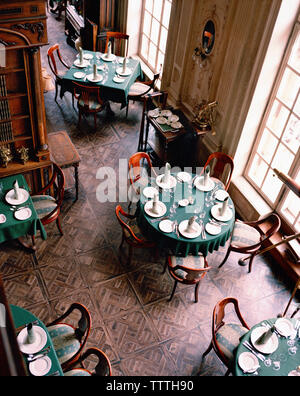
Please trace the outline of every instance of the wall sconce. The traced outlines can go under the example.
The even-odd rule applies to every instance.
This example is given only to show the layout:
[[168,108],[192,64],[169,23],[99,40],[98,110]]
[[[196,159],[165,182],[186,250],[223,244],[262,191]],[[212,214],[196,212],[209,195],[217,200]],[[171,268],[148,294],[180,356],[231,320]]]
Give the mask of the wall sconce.
[[199,64],[200,68],[204,67],[207,56],[211,55],[214,46],[215,38],[215,26],[213,21],[212,20],[208,20],[205,25],[202,36],[201,46],[194,49],[194,52],[192,57],[193,61]]

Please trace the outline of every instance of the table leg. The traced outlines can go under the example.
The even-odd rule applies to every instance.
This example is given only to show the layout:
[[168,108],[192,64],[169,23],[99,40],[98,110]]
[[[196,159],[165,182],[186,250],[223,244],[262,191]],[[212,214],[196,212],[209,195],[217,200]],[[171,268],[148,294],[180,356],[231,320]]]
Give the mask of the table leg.
[[148,119],[147,118],[146,130],[146,134],[145,138],[144,147],[143,151],[146,152],[147,148],[148,137],[149,131],[149,126],[150,124]]
[[75,201],[79,200],[78,199],[79,191],[79,182],[78,169],[78,165],[76,165],[74,166],[75,172],[75,185],[76,193],[76,197]]

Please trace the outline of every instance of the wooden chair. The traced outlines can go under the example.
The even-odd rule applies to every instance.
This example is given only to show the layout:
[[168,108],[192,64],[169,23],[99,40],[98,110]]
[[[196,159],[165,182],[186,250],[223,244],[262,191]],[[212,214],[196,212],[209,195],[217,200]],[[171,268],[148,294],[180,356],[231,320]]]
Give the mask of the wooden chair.
[[[230,244],[224,259],[219,266],[220,269],[223,266],[227,260],[229,256],[231,251],[250,255],[249,266],[249,274],[251,271],[254,258],[258,253],[263,243],[269,240],[271,236],[279,230],[281,225],[281,221],[278,215],[274,213],[271,214],[255,222],[242,222],[238,220],[236,222],[233,230]],[[245,265],[244,261],[247,259],[242,259],[238,261],[240,265]],[[261,229],[260,225],[265,224],[265,232]]]
[[95,131],[97,128],[97,113],[98,113],[104,110],[108,107],[108,102],[103,101],[100,96],[100,87],[91,87],[74,82],[73,83],[74,92],[73,90],[74,97],[78,100],[77,106],[78,105],[79,116],[78,123],[78,129],[80,126],[81,119],[83,114],[85,115],[94,114],[94,125]]
[[[240,341],[240,337],[247,333],[250,329],[241,314],[239,309],[238,300],[234,298],[225,298],[217,303],[213,310],[212,327],[212,339],[208,348],[202,356],[202,360],[213,349],[222,362],[223,362],[228,369],[225,375],[229,375],[232,370],[232,367],[234,363],[234,352]],[[238,319],[239,319],[239,323],[224,323],[225,313],[225,309],[228,304],[233,304],[234,309]]]
[[[62,236],[63,232],[61,227],[60,218],[61,207],[63,202],[64,194],[65,178],[62,169],[55,164],[53,164],[52,176],[48,184],[41,189],[41,190],[31,197],[33,204],[38,216],[44,226],[55,221],[57,225],[59,231]],[[45,194],[52,191],[54,196]],[[34,244],[34,236],[32,236],[33,242]]]
[[[154,248],[156,247],[155,243],[146,239],[143,235],[136,221],[136,217],[125,212],[119,204],[115,209],[115,213],[118,221],[121,226],[122,230],[122,240],[119,249],[121,249],[125,240],[129,247],[128,266],[131,262],[133,252],[133,248]],[[123,220],[124,217],[127,220]]]
[[59,20],[61,19],[61,15],[66,9],[66,0],[50,0],[49,3],[50,7],[50,11],[53,13],[58,13],[57,19]]
[[[51,338],[60,363],[64,371],[70,367],[79,360],[88,338],[91,327],[91,319],[90,314],[86,307],[79,303],[73,303],[70,307],[64,314],[47,325],[48,330]],[[70,322],[73,323],[75,319],[74,311],[80,313],[81,315],[76,327],[70,324],[65,324],[65,319],[69,317]],[[70,318],[71,314],[73,318]]]
[[234,168],[234,163],[232,157],[224,153],[220,152],[215,152],[210,155],[205,163],[203,171],[209,164],[211,168],[210,176],[216,178],[221,181],[222,181],[224,185],[224,189],[227,191],[229,187],[231,181],[232,175]]
[[[64,61],[61,55],[59,47],[59,44],[54,45],[48,49],[47,53],[47,57],[50,68],[52,72],[55,76],[55,91],[56,89],[55,96],[55,101],[57,101],[58,90],[58,86],[61,86],[62,82],[62,75],[58,70],[56,59],[57,58],[64,67],[68,69],[70,68],[68,64]],[[72,96],[72,101],[73,99],[73,94]]]
[[[156,178],[157,175],[152,165],[150,157],[147,153],[143,152],[137,152],[130,157],[128,162],[128,166],[130,185],[133,189],[136,195],[140,195],[139,187],[137,187],[138,181],[141,181],[141,184],[146,186],[148,183],[148,175],[147,180],[143,180],[143,170],[145,175],[149,173]],[[144,161],[149,168],[147,169],[141,164]],[[130,210],[131,204],[133,202],[129,201],[128,210]]]
[[127,34],[119,32],[112,32],[110,31],[106,33],[105,53],[107,53],[108,45],[109,42],[113,43],[112,44],[112,53],[118,56],[128,56],[129,36]]
[[198,294],[200,282],[204,277],[210,269],[205,258],[201,255],[197,256],[192,256],[190,255],[186,257],[172,256],[168,255],[165,268],[165,270],[168,265],[168,269],[171,276],[175,281],[174,287],[171,295],[168,301],[171,301],[174,295],[178,282],[189,285],[195,284],[195,303],[199,302],[198,301]]
[[[79,357],[78,361],[74,363],[68,367],[68,371],[64,372],[64,376],[111,376],[112,374],[111,364],[108,358],[104,352],[97,348],[93,347],[85,351],[82,356]],[[85,368],[84,361],[91,356],[95,356],[97,362],[93,370],[89,370]],[[80,367],[77,367],[79,363]]]
[[155,89],[155,87],[160,76],[161,71],[157,72],[159,73],[154,74],[153,79],[145,82],[141,82],[137,81],[133,84],[131,86],[128,95],[128,101],[126,111],[126,117],[128,116],[129,102],[130,100],[134,102],[136,101],[139,102],[143,102],[145,96],[153,93]]

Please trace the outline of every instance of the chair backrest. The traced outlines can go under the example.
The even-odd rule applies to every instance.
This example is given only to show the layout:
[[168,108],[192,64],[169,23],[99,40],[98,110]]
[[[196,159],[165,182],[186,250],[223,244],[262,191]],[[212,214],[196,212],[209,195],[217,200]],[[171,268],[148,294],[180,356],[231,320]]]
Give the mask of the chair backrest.
[[147,153],[143,152],[137,152],[130,157],[128,163],[129,173],[130,183],[133,184],[140,179],[142,169],[145,169],[145,167],[141,166],[141,161],[145,159],[149,168],[150,171],[152,167],[152,163],[150,157]]
[[105,53],[106,53],[108,48],[108,44],[111,40],[112,44],[112,51],[115,55],[120,56],[128,56],[129,36],[127,34],[119,32],[107,32],[106,35]]
[[59,77],[59,74],[56,61],[55,56],[56,55],[59,61],[67,68],[70,68],[62,58],[59,47],[59,44],[56,44],[54,45],[48,49],[47,54],[48,61],[51,71],[56,75],[54,76]]
[[84,108],[85,106],[88,110],[89,108],[89,101],[91,97],[96,98],[99,104],[103,104],[104,103],[100,96],[100,87],[93,87],[80,84],[76,82],[73,82],[74,95],[76,99],[81,99],[81,103],[84,103]]
[[121,226],[124,237],[128,240],[129,237],[129,239],[133,239],[136,243],[140,244],[143,243],[144,245],[144,241],[143,241],[136,236],[130,226],[123,220],[121,216],[125,217],[129,220],[132,220],[136,217],[133,215],[131,215],[127,213],[122,209],[121,205],[118,205],[115,210],[115,213],[118,221]]
[[[54,192],[55,197],[57,205],[59,208],[62,204],[64,196],[65,178],[64,174],[62,170],[57,164],[53,163],[52,166],[52,175],[49,181],[36,195],[41,195],[49,191]],[[52,216],[52,211],[47,217]]]
[[204,166],[204,170],[209,164],[211,168],[210,175],[220,180],[224,183],[224,187],[227,192],[231,181],[232,175],[234,168],[234,163],[232,157],[224,153],[220,152],[215,152],[210,155],[207,160]]
[[81,356],[79,361],[83,363],[89,356],[96,356],[97,362],[95,366],[94,370],[92,373],[93,376],[111,376],[112,374],[111,364],[106,354],[101,350],[97,348],[93,347],[87,349]]
[[[261,219],[255,222],[244,222],[247,224],[253,227],[259,232],[261,236],[260,241],[256,244],[249,247],[249,246],[245,247],[245,249],[252,249],[260,247],[261,244],[268,239],[275,233],[278,232],[281,226],[281,220],[279,216],[275,213],[270,213],[272,214],[268,215]],[[269,224],[268,225],[268,228],[261,229],[260,224],[265,223]]]

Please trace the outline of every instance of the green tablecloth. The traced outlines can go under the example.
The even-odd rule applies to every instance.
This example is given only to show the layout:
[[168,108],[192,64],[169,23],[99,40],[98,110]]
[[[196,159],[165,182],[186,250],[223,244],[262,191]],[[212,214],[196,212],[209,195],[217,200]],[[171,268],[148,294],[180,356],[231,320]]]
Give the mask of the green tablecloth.
[[[128,58],[128,62],[127,67],[132,70],[132,74],[126,77],[123,83],[118,83],[114,82],[113,79],[115,76],[116,70],[113,62],[106,62],[101,59],[99,61],[96,57],[97,53],[85,50],[84,53],[93,55],[93,59],[89,60],[91,66],[89,68],[78,68],[73,65],[62,78],[62,83],[60,95],[62,97],[66,91],[73,92],[73,81],[90,86],[97,86],[101,87],[100,93],[101,99],[108,100],[126,105],[128,101],[127,98],[130,88],[137,78],[143,79],[143,75],[140,62],[134,59]],[[75,72],[82,72],[86,73],[89,69],[88,75],[93,73],[93,65],[96,61],[100,65],[107,64],[108,68],[108,78],[98,83],[91,83],[87,80],[77,79],[73,76]],[[122,63],[117,62],[117,68],[122,68]],[[98,70],[98,74],[103,75],[103,71]],[[118,59],[124,59],[122,58],[117,58]]]
[[46,232],[34,208],[31,198],[29,197],[28,201],[19,206],[28,205],[32,211],[32,215],[29,219],[20,221],[14,218],[14,212],[10,210],[11,206],[6,202],[5,197],[8,191],[12,189],[15,181],[17,180],[20,187],[22,187],[28,191],[29,191],[27,183],[23,175],[17,174],[19,175],[10,176],[5,178],[1,178],[0,182],[3,188],[0,199],[0,214],[4,214],[6,217],[6,222],[1,224],[0,225],[0,243],[10,240],[16,239],[23,236],[27,235],[36,235],[37,231],[39,230],[44,241],[47,237]]
[[[229,197],[229,203],[232,207],[233,216],[225,225],[221,227],[221,233],[217,235],[211,235],[206,232],[206,239],[203,239],[201,235],[193,239],[188,239],[182,236],[178,238],[175,232],[168,234],[162,232],[159,228],[159,221],[155,222],[150,221],[154,219],[147,215],[144,210],[144,205],[148,200],[142,193],[137,211],[138,224],[145,235],[150,239],[156,242],[159,249],[170,249],[176,255],[181,255],[186,256],[189,254],[196,255],[201,252],[205,257],[210,253],[225,245],[231,234],[234,225],[235,217],[235,212],[232,200]],[[186,207],[178,207],[175,215],[171,220],[177,220],[179,224],[184,220],[188,220],[191,216],[195,215],[194,211],[205,211],[205,217],[202,219],[205,225],[211,217],[211,207],[205,206],[205,197],[211,192],[203,192],[194,187],[190,193],[188,190],[187,183],[181,183],[177,182],[173,197],[168,191],[159,192],[160,200],[165,203],[167,209],[166,216],[170,216],[170,209],[174,202],[178,202],[180,199],[192,196],[194,200],[194,204]],[[222,184],[218,183],[220,189]],[[152,182],[153,187],[156,184]],[[216,203],[219,201],[213,201]]]
[[[43,349],[50,346],[50,350],[47,356],[51,359],[52,365],[50,371],[46,375],[48,376],[57,372],[58,370],[59,375],[63,377],[63,372],[55,351],[53,344],[46,327],[37,317],[30,312],[18,306],[10,305],[10,307],[15,327],[18,328],[25,325],[38,320],[38,326],[40,326],[44,329],[47,334],[47,342]],[[27,360],[24,355],[25,364],[28,364]]]
[[[298,338],[295,339],[295,345],[297,348],[296,354],[292,355],[288,351],[290,347],[287,343],[288,339],[283,337],[278,337],[279,341],[279,345],[277,350],[271,354],[265,356],[266,358],[270,358],[272,362],[270,367],[267,367],[263,362],[259,360],[260,368],[258,371],[258,376],[287,376],[291,371],[296,369],[300,364],[300,339]],[[247,340],[251,343],[251,334],[254,329],[261,326],[263,322],[261,322],[256,325],[247,333],[243,337],[236,351],[234,367],[234,374],[237,376],[246,376],[252,374],[245,374],[240,368],[238,364],[238,360],[241,353],[246,352],[250,352],[242,343]],[[274,362],[280,362],[280,370],[274,370]],[[277,319],[271,319],[267,322],[274,324]],[[296,321],[295,319],[290,319],[295,326]]]

